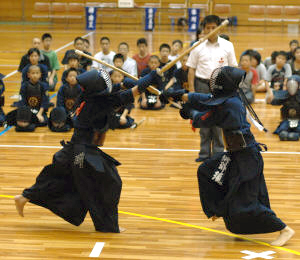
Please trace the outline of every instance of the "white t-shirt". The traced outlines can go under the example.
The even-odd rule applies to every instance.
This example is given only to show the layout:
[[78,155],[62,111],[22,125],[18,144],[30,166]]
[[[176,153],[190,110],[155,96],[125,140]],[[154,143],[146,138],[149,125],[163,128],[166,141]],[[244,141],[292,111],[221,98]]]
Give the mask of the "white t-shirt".
[[233,44],[225,39],[218,37],[217,42],[211,43],[207,40],[202,43],[193,50],[191,52],[187,62],[187,66],[196,69],[195,76],[199,78],[209,79],[213,70],[219,67],[227,66],[231,66],[235,67],[238,65],[235,54]]
[[[115,52],[111,51],[106,55],[101,51],[94,55],[95,58],[103,61],[109,64],[113,65],[113,59],[115,55]],[[101,69],[105,69],[108,72],[110,72],[112,69],[105,66],[95,61],[93,61],[92,67],[98,69],[103,68]]]
[[128,56],[124,63],[122,67],[122,69],[129,73],[130,74],[136,77],[137,77],[138,73],[137,75],[137,64],[135,60],[129,57]]
[[259,78],[259,80],[266,80],[267,71],[265,65],[262,63],[261,63],[255,68],[258,74]]
[[[172,61],[176,59],[179,55],[173,55],[175,56],[170,55],[169,54],[168,59]],[[176,64],[177,69],[181,68],[181,63],[179,60]]]

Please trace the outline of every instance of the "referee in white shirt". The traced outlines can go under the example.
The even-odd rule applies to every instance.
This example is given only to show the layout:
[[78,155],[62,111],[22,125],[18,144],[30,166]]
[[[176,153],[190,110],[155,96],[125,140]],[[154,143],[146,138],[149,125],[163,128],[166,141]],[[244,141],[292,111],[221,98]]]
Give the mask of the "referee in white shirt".
[[[188,78],[189,88],[190,92],[209,93],[209,79],[214,69],[224,66],[232,66],[236,67],[237,65],[233,44],[217,35],[213,35],[197,47],[191,52],[186,65],[189,67]],[[196,160],[196,162],[200,162],[212,156],[213,154],[224,151],[221,129],[217,127],[210,128],[200,128],[200,140],[201,138],[199,156]],[[214,15],[210,15],[205,17],[202,24],[204,33],[205,35],[209,33],[222,23],[219,17]]]

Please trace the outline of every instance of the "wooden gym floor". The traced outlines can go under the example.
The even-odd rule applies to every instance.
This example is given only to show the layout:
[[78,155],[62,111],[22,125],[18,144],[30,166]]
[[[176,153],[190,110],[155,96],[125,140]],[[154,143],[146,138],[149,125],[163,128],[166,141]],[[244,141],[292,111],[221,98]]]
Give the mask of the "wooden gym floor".
[[[194,160],[197,156],[199,145],[199,134],[192,132],[188,121],[182,120],[177,110],[168,106],[162,111],[143,111],[137,108],[133,110],[132,115],[137,120],[145,118],[145,122],[135,130],[120,130],[110,131],[103,150],[122,162],[119,171],[123,181],[123,187],[119,211],[120,226],[127,228],[126,232],[119,234],[104,234],[95,232],[89,216],[80,227],[75,227],[62,220],[47,210],[28,203],[25,209],[25,218],[21,218],[17,215],[12,197],[22,192],[23,188],[31,186],[43,166],[51,162],[53,153],[60,149],[59,140],[69,140],[71,133],[52,133],[46,128],[39,128],[33,133],[17,133],[12,129],[0,129],[0,259],[6,260],[21,259],[88,259],[96,242],[105,242],[99,259],[162,259],[166,260],[183,259],[241,259],[248,255],[248,259],[280,259],[284,260],[300,258],[300,176],[299,171],[300,149],[299,142],[280,142],[277,136],[272,134],[279,122],[279,108],[264,104],[262,100],[265,96],[260,94],[254,108],[268,129],[269,133],[262,133],[253,128],[257,141],[268,145],[269,151],[263,154],[265,162],[265,173],[272,207],[279,217],[295,230],[296,234],[285,247],[274,248],[268,244],[279,234],[272,234],[237,236],[227,232],[221,219],[214,222],[208,220],[202,212],[198,192],[196,173],[198,165]],[[73,46],[68,46],[76,36],[85,36],[92,42],[91,52],[99,52],[99,38],[105,35],[111,38],[113,51],[120,41],[127,41],[130,45],[132,54],[136,52],[135,42],[137,38],[144,37],[148,38],[150,50],[154,52],[162,42],[169,42],[178,38],[186,42],[190,40],[190,34],[166,31],[162,32],[146,33],[141,30],[129,31],[122,31],[114,29],[97,31],[89,34],[85,31],[27,27],[23,26],[1,25],[0,72],[10,76],[5,80],[6,90],[6,98],[5,113],[11,110],[10,104],[16,100],[9,98],[18,92],[20,85],[20,73],[14,73],[21,57],[31,45],[31,39],[35,36],[40,36],[45,32],[50,32],[54,36],[53,49],[57,49],[60,62],[65,51]],[[287,49],[289,41],[295,37],[279,33],[257,33],[254,27],[250,33],[248,29],[231,30],[228,34],[235,46],[237,57],[244,49],[257,48],[265,58],[274,50]],[[252,251],[247,253],[243,250]]]

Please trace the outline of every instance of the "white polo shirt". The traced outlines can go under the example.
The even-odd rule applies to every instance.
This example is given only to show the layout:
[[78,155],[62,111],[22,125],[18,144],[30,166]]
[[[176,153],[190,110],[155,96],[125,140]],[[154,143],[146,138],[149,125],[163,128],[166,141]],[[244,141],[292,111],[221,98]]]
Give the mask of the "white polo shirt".
[[[100,52],[96,53],[94,57],[99,60],[101,60],[111,65],[113,65],[113,60],[115,53],[116,52],[110,51],[106,56],[102,51]],[[98,69],[104,69],[108,72],[112,70],[112,69],[101,64],[95,61],[93,61],[92,67]]]
[[207,40],[202,43],[193,50],[192,50],[190,54],[187,62],[187,66],[196,69],[195,74],[196,77],[205,79],[209,79],[213,70],[219,67],[227,66],[231,66],[235,67],[238,65],[236,59],[233,45],[231,42],[219,37],[216,43],[211,43]]
[[130,74],[136,77],[138,76],[137,73],[137,64],[135,60],[129,57],[128,56],[124,63],[122,67],[122,69],[129,73]]

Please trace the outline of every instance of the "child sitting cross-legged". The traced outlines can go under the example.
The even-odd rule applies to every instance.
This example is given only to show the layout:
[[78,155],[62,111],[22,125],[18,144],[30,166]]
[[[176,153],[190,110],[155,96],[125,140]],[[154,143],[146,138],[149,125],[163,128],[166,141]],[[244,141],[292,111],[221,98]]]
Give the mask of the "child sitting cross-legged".
[[[41,75],[40,67],[36,65],[31,65],[28,69],[27,78],[28,76],[29,80],[22,83],[20,93],[22,98],[18,103],[19,110],[22,107],[22,116],[24,116],[30,124],[29,123],[30,128],[28,128],[28,125],[20,124],[16,127],[16,131],[34,131],[35,126],[46,126],[48,121],[46,113],[49,107],[49,99],[47,95],[48,84],[40,81]],[[16,125],[17,121],[18,109],[7,114],[7,121],[8,125]]]

